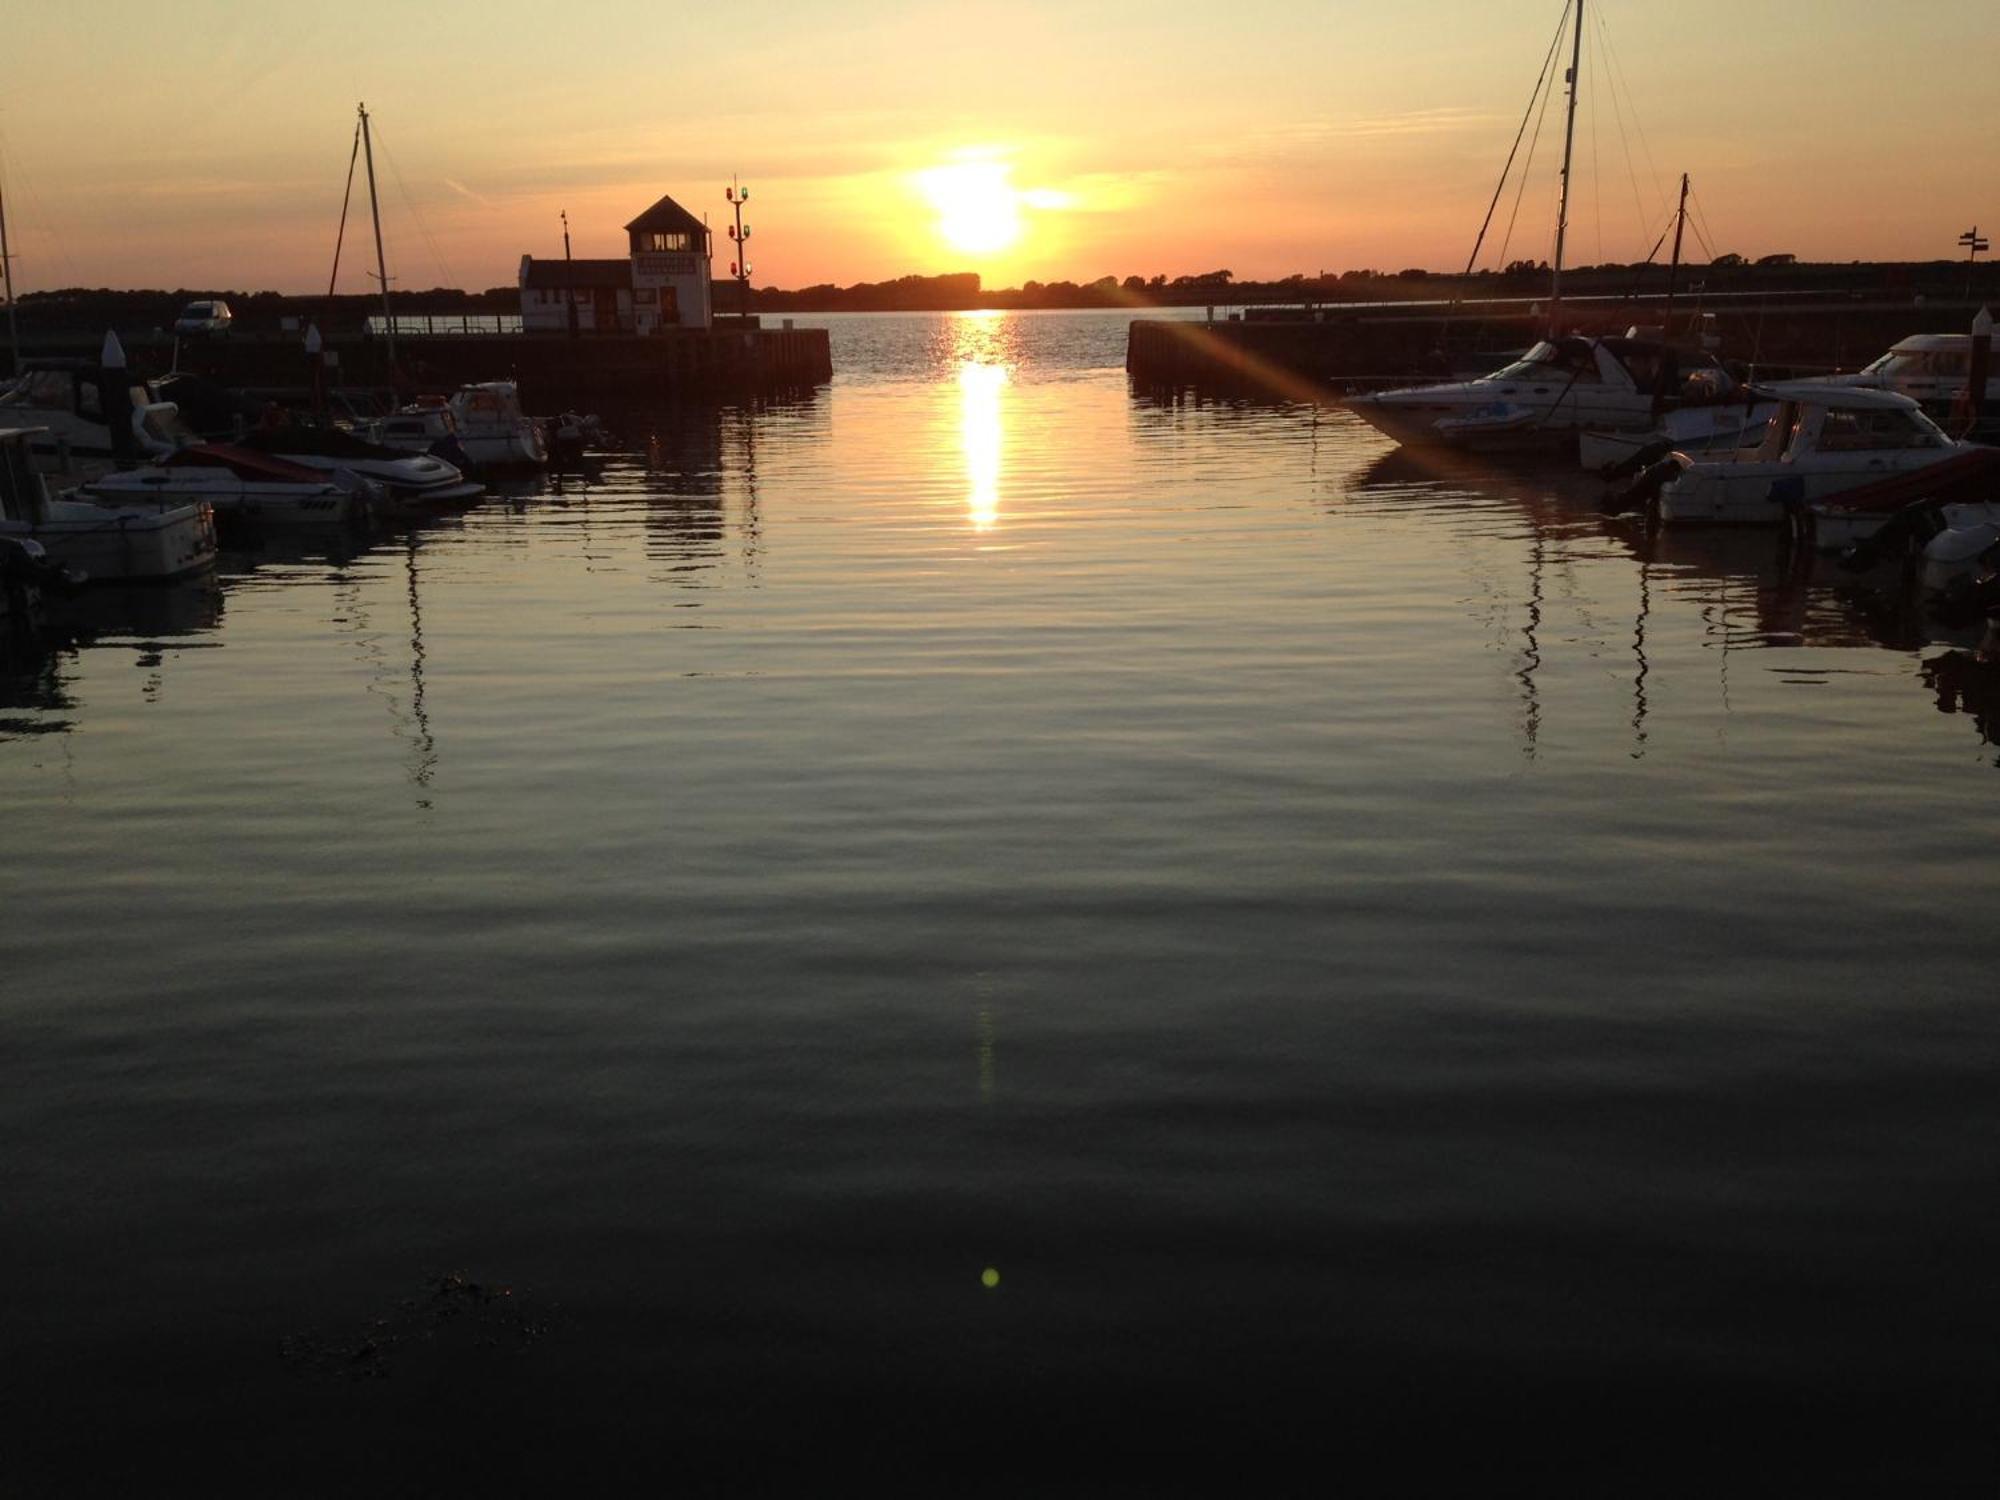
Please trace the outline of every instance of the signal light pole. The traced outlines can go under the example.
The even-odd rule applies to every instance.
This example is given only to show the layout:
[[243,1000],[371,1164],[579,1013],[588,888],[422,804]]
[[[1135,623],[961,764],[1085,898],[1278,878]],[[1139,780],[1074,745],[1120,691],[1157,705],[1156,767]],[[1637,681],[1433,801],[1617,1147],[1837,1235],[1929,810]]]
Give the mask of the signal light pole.
[[732,184],[725,188],[725,198],[733,207],[735,223],[729,228],[729,235],[736,248],[737,259],[732,261],[730,269],[739,286],[739,319],[746,324],[748,319],[748,291],[751,268],[747,260],[747,242],[752,230],[743,223],[743,209],[750,195],[748,187],[740,185],[732,178]]

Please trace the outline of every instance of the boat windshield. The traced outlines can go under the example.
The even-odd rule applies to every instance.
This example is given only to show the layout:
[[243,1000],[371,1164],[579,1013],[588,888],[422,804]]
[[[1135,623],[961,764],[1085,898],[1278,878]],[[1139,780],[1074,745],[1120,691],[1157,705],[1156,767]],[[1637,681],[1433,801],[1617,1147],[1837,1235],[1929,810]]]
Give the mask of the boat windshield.
[[1823,452],[1875,451],[1948,446],[1950,440],[1934,423],[1917,412],[1898,409],[1863,409],[1834,407],[1826,410],[1819,428],[1816,447]]
[[1968,374],[1969,356],[1964,352],[1948,350],[1916,351],[1892,351],[1863,368],[1861,373],[1889,377],[1899,376],[1961,378]]
[[1518,360],[1497,371],[1491,378],[1497,380],[1529,380],[1591,375],[1595,373],[1595,358],[1589,342],[1578,338],[1566,338],[1557,342],[1540,341]]

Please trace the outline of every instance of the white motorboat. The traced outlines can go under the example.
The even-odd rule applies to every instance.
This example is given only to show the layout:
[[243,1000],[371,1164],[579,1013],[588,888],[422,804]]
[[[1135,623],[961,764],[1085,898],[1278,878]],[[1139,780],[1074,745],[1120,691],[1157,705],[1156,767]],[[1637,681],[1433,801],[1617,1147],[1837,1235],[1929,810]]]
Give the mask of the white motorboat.
[[1701,454],[1717,451],[1732,451],[1761,436],[1777,405],[1739,395],[1739,398],[1686,406],[1666,413],[1653,428],[1642,431],[1586,431],[1579,435],[1579,458],[1583,468],[1600,473],[1631,472],[1671,453]]
[[[1889,351],[1855,373],[1827,378],[1829,384],[1896,392],[1918,402],[1935,420],[1950,421],[1954,407],[1965,398],[1970,374],[1972,336],[1968,334],[1921,334],[1899,340]],[[1984,400],[1989,411],[2000,403],[2000,368],[1989,368]]]
[[1944,527],[1923,545],[1919,579],[1924,591],[1939,595],[1993,576],[2000,559],[2000,505],[1946,507],[1943,514]]
[[[1825,550],[1857,550],[1862,543],[1880,543],[1864,550],[1874,554],[1899,547],[1931,553],[1928,545],[1948,532],[1975,529],[2000,519],[2000,449],[1961,443],[1942,461],[1877,479],[1808,504],[1815,547]],[[1936,556],[1940,561],[1963,562],[1961,542],[1941,541]]]
[[104,503],[202,501],[227,520],[284,525],[321,525],[354,523],[364,517],[383,499],[379,486],[347,469],[327,473],[236,445],[206,444],[183,450],[158,463],[104,475],[79,488],[78,497]]
[[86,581],[80,572],[66,568],[48,555],[42,544],[27,536],[10,534],[0,525],[0,648],[4,648],[9,630],[19,635],[34,631],[43,621],[43,589],[52,588],[67,591]]
[[[42,429],[29,445],[40,468],[56,471],[66,463],[96,466],[114,458],[111,430],[104,419],[99,369],[81,364],[44,362],[29,365],[0,395],[0,426],[21,429]],[[142,457],[163,457],[200,439],[180,421],[175,403],[155,401],[143,383],[129,386],[133,450]]]
[[1684,370],[1679,352],[1661,342],[1629,336],[1617,338],[1564,337],[1540,342],[1519,359],[1492,374],[1474,380],[1385,391],[1349,399],[1347,408],[1397,441],[1411,445],[1434,444],[1480,450],[1574,445],[1585,430],[1651,434],[1663,411],[1733,388],[1734,383],[1709,354],[1693,354]]
[[466,480],[459,469],[438,456],[382,446],[335,427],[292,426],[252,430],[241,439],[239,446],[327,476],[348,472],[377,485],[392,505],[407,512],[459,508],[473,503],[486,492],[483,484]]
[[1970,445],[1955,443],[1908,398],[1891,393],[1829,385],[1823,382],[1796,382],[1755,387],[1757,396],[1778,403],[1758,442],[1730,452],[1705,455],[1675,454],[1671,462],[1678,471],[1657,488],[1658,516],[1663,522],[1774,525],[1784,522],[1802,508],[1854,488],[1951,459]]
[[95,580],[139,580],[172,578],[210,567],[216,556],[214,513],[205,498],[165,495],[98,500],[79,494],[52,496],[33,459],[32,444],[42,434],[34,429],[0,429],[0,534],[37,541],[54,560]]
[[464,386],[451,396],[449,403],[458,444],[473,467],[483,469],[540,468],[546,465],[547,454],[539,424],[523,413],[514,381],[496,381]]
[[368,442],[405,453],[462,455],[456,444],[456,431],[450,407],[441,400],[431,403],[409,405],[357,428],[358,435]]
[[386,447],[462,458],[472,468],[491,471],[545,467],[548,456],[541,425],[523,413],[514,381],[497,381],[464,386],[448,399],[430,398],[400,407],[397,411],[368,425],[362,433],[368,440]]

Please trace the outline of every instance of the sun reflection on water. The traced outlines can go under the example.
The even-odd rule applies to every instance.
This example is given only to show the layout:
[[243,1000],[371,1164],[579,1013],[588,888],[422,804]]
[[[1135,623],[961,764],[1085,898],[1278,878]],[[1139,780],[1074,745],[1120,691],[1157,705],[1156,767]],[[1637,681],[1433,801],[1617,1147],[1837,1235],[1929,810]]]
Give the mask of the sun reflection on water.
[[968,504],[972,525],[983,532],[997,524],[1003,451],[1002,391],[1010,380],[1007,366],[967,362],[960,365],[961,431],[969,485]]

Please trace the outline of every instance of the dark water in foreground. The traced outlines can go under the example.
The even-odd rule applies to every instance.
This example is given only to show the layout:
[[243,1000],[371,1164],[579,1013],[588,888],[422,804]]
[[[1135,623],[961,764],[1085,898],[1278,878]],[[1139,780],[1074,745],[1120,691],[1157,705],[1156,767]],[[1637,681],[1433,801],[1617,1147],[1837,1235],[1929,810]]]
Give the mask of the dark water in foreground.
[[641,451],[348,554],[318,544],[234,560],[212,585],[90,600],[64,649],[0,677],[0,1141],[0,1473],[31,1494],[142,1486],[386,1492],[690,1475],[736,1491],[862,1477],[876,1489],[1471,1487],[1989,1486],[1997,1469],[1996,1096],[1994,668],[1844,581],[1790,570],[1768,537],[1664,538],[1600,520],[1573,475],[1442,471],[1402,457],[1340,412],[1135,399],[1116,317],[840,319],[835,387],[795,406],[622,419]]

